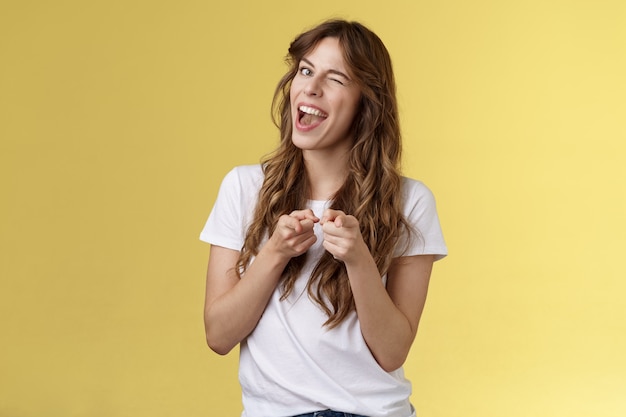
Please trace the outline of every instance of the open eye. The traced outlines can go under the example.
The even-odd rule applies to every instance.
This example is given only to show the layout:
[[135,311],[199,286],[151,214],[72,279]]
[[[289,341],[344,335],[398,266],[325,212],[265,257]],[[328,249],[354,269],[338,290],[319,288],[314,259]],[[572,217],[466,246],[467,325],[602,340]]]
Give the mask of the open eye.
[[309,68],[305,67],[300,67],[299,69],[299,73],[304,76],[310,76],[312,75],[312,71]]

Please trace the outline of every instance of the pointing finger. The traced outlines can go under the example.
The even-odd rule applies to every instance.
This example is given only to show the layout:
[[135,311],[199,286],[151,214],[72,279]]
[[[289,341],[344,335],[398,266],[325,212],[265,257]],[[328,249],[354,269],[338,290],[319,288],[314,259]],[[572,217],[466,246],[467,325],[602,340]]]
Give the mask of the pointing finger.
[[326,209],[323,214],[321,222],[322,224],[328,221],[332,221],[334,222],[336,218],[340,215],[345,215],[344,211],[331,209]]

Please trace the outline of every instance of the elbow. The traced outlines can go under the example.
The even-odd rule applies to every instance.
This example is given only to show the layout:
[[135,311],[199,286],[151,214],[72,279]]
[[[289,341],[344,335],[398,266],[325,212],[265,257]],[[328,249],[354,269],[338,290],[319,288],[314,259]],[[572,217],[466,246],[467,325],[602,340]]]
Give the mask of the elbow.
[[206,342],[209,348],[214,352],[220,355],[226,355],[238,344],[239,340],[233,340],[228,334],[223,332],[224,329],[220,330],[219,326],[213,326],[209,325],[208,321],[205,321],[205,332]]
[[383,361],[378,361],[379,365],[385,372],[389,373],[394,371],[402,367],[406,359],[406,357],[402,358],[389,358]]
[[235,346],[235,344],[229,343],[221,337],[215,337],[209,334],[208,330],[206,333],[206,341],[209,348],[214,352],[220,355],[227,355]]
[[373,351],[376,360],[380,367],[385,371],[389,373],[397,370],[403,366],[406,361],[416,335],[416,330],[407,335],[403,340],[398,340],[394,343],[386,345],[386,348],[381,348],[376,355]]
[[403,366],[407,358],[408,354],[408,349],[402,349],[402,350],[382,352],[378,355],[374,355],[376,360],[379,365],[384,371],[389,373],[397,370]]
[[210,319],[208,310],[205,310],[204,315],[204,319],[205,337],[207,345],[212,351],[220,355],[226,355],[233,349],[236,344],[229,343],[227,337],[225,337],[225,334],[219,331],[219,326],[216,326],[215,321]]
[[207,344],[210,349],[214,352],[220,355],[227,355],[233,349],[234,345],[228,345],[224,343],[220,343],[219,341],[215,341],[211,340],[207,337]]
[[214,352],[220,355],[224,356],[228,354],[233,349],[226,346],[224,346],[213,344],[208,344],[209,348]]

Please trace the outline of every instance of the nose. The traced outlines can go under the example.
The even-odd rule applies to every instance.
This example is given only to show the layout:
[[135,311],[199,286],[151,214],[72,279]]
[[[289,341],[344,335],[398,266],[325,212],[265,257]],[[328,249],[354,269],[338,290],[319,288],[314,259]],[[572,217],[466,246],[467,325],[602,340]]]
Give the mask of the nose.
[[320,81],[316,78],[318,77],[312,77],[307,80],[307,83],[304,90],[305,94],[309,96],[321,97],[323,93],[322,94],[322,89],[320,83]]

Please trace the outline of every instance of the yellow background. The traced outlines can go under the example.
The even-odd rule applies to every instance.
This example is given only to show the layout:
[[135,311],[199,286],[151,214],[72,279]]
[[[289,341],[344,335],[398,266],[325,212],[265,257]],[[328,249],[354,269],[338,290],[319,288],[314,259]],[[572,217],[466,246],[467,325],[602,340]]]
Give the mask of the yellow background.
[[405,372],[414,383],[413,401],[423,417],[626,416],[626,270],[623,253],[626,248],[626,2],[621,0],[335,1],[24,1],[0,4],[0,417],[59,416],[237,416],[241,408],[236,373],[237,351],[220,358],[205,347],[202,322],[204,274],[209,247],[197,240],[224,174],[235,164],[254,163],[275,146],[277,133],[268,116],[273,88],[285,69],[282,60],[291,39],[302,30],[328,17],[357,18],[382,37],[394,58],[405,141],[404,173],[424,181],[434,190],[451,256],[436,265],[426,311]]

